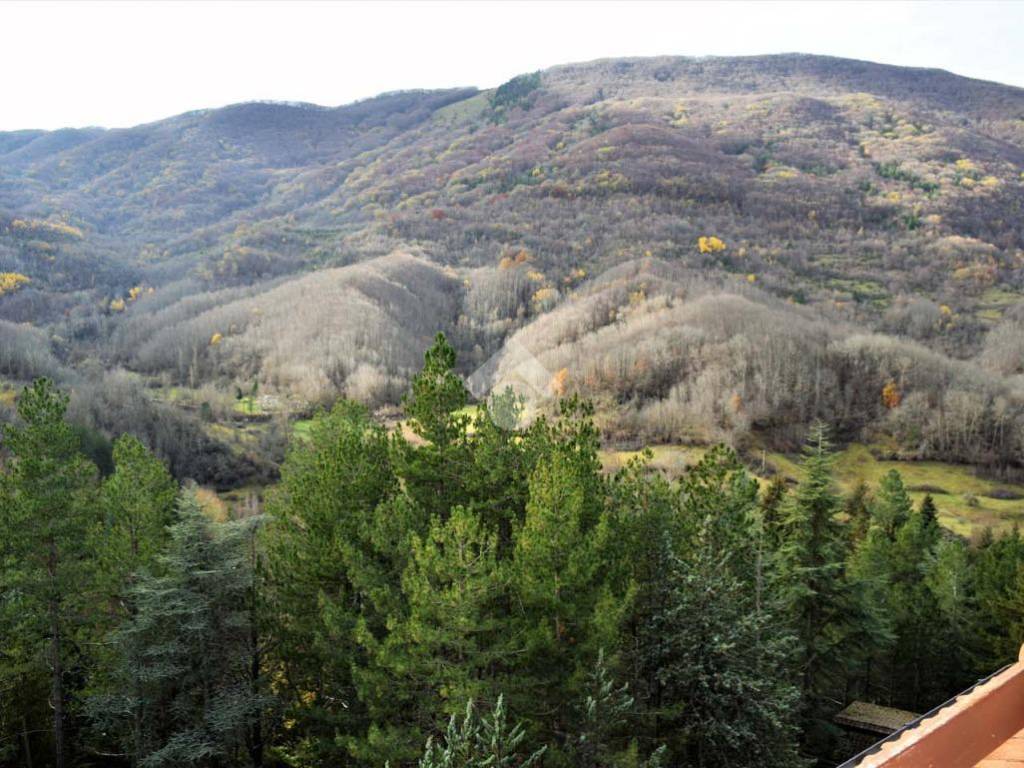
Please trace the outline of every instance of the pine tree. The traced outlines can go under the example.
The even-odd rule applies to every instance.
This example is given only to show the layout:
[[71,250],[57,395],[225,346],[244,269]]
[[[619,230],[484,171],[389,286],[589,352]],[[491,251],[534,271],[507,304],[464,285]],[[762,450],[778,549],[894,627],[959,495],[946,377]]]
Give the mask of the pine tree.
[[[977,644],[971,623],[974,605],[972,575],[967,544],[958,539],[941,537],[924,565],[924,581],[937,610],[936,618],[929,630],[929,637],[933,645],[939,652],[933,655],[930,673],[933,689],[939,696],[967,687],[972,678],[971,655]],[[929,518],[925,505],[922,505],[922,514],[927,522]]]
[[581,703],[578,707],[576,732],[572,739],[568,753],[574,768],[610,768],[614,766],[631,765],[641,768],[660,768],[667,750],[663,745],[656,748],[644,759],[639,759],[637,740],[629,737],[628,728],[635,715],[635,702],[629,691],[628,684],[619,685],[615,680],[602,649],[592,669],[587,675]]
[[466,506],[479,514],[486,524],[499,532],[499,556],[504,559],[511,556],[513,532],[522,522],[525,516],[529,479],[540,457],[549,446],[548,424],[542,417],[525,429],[519,425],[523,402],[508,390],[479,406],[469,438],[472,465],[464,478],[467,493]]
[[25,680],[49,675],[49,704],[52,709],[53,765],[62,768],[72,761],[68,715],[69,693],[69,668],[75,653],[75,637],[83,628],[94,562],[87,550],[88,534],[96,525],[97,469],[80,454],[78,438],[65,420],[68,399],[44,378],[23,390],[16,407],[23,426],[2,426],[3,443],[11,455],[7,473],[0,477],[0,594],[4,594],[0,631],[5,640],[0,659],[0,691],[17,680],[22,690],[40,691]]
[[134,573],[154,567],[158,554],[167,543],[168,527],[172,522],[177,491],[176,484],[163,463],[151,454],[138,439],[130,435],[124,435],[115,442],[113,456],[115,470],[102,484],[100,499],[104,520],[92,544],[99,554],[105,589],[112,599],[122,603],[122,610],[129,610],[124,604],[124,594]]
[[847,570],[848,579],[853,583],[862,621],[853,629],[862,652],[852,659],[857,667],[852,671],[853,695],[868,701],[892,703],[890,663],[897,639],[897,631],[893,589],[895,544],[879,525],[869,527],[850,555]]
[[[929,677],[947,650],[936,645],[934,627],[941,622],[935,598],[924,582],[927,565],[932,556],[941,535],[936,521],[926,518],[922,510],[911,510],[896,531],[892,574],[893,614],[896,620],[897,644],[892,664],[894,701],[910,709],[926,709],[946,698],[941,692],[933,693]],[[903,485],[900,479],[894,486],[901,490]]]
[[782,475],[776,474],[762,494],[760,501],[760,510],[764,535],[773,548],[777,549],[781,542],[783,536],[784,514],[785,500],[788,490],[785,479]]
[[112,732],[134,764],[148,768],[189,765],[206,767],[240,765],[251,763],[245,740],[267,702],[261,693],[254,693],[251,666],[249,593],[252,581],[246,544],[252,523],[215,523],[204,514],[191,488],[180,494],[168,550],[160,559],[161,576],[139,573],[130,594],[137,611],[109,638],[121,661],[114,678],[121,683],[119,694],[96,697],[90,703],[90,711],[99,726]]
[[983,539],[974,558],[973,578],[975,601],[972,634],[977,642],[973,659],[975,671],[979,674],[998,668],[1016,658],[1022,641],[1007,632],[1017,619],[1017,600],[1018,575],[1024,563],[1024,541],[1016,527],[1012,531],[997,538]]
[[662,636],[650,634],[650,618],[668,607],[670,599],[669,572],[673,554],[684,547],[690,531],[679,511],[680,500],[677,486],[668,482],[661,474],[649,472],[649,452],[631,462],[613,477],[609,490],[609,505],[620,521],[616,559],[623,564],[628,585],[624,607],[626,611],[622,624],[620,665],[637,700],[637,717],[633,724],[639,751],[650,754],[663,744],[660,728],[664,716],[661,684],[656,670],[645,663],[651,647],[663,641]]
[[790,613],[799,642],[799,666],[802,682],[805,748],[812,754],[825,754],[830,751],[831,731],[829,720],[836,700],[841,699],[856,608],[851,591],[844,575],[845,533],[837,518],[840,506],[832,475],[833,457],[825,426],[819,424],[812,429],[804,453],[802,481],[789,499],[781,558],[783,577],[788,585]]
[[926,526],[938,525],[938,509],[931,494],[926,494],[922,500],[919,509]]
[[872,522],[880,527],[891,539],[895,539],[897,533],[908,520],[913,508],[912,502],[906,490],[899,472],[893,468],[884,476],[879,486],[875,501],[871,508],[872,514]]
[[851,543],[855,545],[865,538],[871,523],[871,504],[870,493],[867,485],[864,481],[860,481],[846,498],[843,504],[849,530]]
[[[159,556],[169,542],[169,527],[173,522],[177,487],[163,463],[155,457],[133,436],[125,435],[116,441],[113,452],[114,470],[103,483],[100,493],[100,505],[103,519],[94,532],[89,545],[97,554],[97,631],[108,634],[136,613],[132,588],[138,576],[144,572],[155,573],[160,567]],[[120,660],[115,649],[106,643],[96,643],[86,696],[93,698],[117,695],[122,681],[117,679]],[[107,753],[117,749],[118,745],[110,746],[110,739],[93,729],[92,737],[99,743],[98,751]]]
[[267,500],[268,523],[262,540],[266,553],[264,596],[274,655],[283,672],[282,693],[291,725],[285,735],[288,750],[314,764],[332,764],[347,758],[349,747],[347,739],[362,736],[369,724],[352,672],[364,663],[359,632],[375,638],[386,634],[386,617],[394,610],[411,537],[426,526],[413,505],[397,495],[399,485],[392,468],[388,435],[362,407],[342,400],[332,410],[313,419],[308,440],[294,443],[282,468],[282,481]]
[[375,689],[369,682],[387,686],[368,696],[369,714],[379,726],[356,751],[357,756],[368,763],[408,761],[426,735],[434,732],[473,701],[494,707],[501,689],[503,669],[507,668],[507,614],[503,607],[509,597],[506,569],[497,559],[497,532],[484,526],[479,517],[462,507],[455,507],[445,522],[435,518],[427,535],[412,540],[412,556],[401,581],[406,608],[390,620],[390,632],[381,641],[371,636],[362,637],[376,667],[359,676],[365,691]]
[[433,738],[428,739],[424,752],[418,763],[418,768],[531,768],[539,764],[545,751],[544,747],[524,755],[522,748],[526,733],[522,724],[509,726],[504,698],[499,696],[491,716],[479,716],[472,702],[467,703],[464,716],[460,721],[452,714],[442,743],[435,742]]
[[539,463],[530,480],[530,496],[522,529],[516,539],[512,571],[512,588],[522,612],[519,639],[521,652],[515,690],[509,690],[514,706],[536,724],[543,739],[549,742],[567,729],[580,678],[601,647],[614,649],[625,605],[610,588],[617,580],[615,559],[609,556],[616,538],[616,519],[601,515],[603,497],[598,492],[601,486],[588,450],[581,451],[571,442],[559,444]]
[[595,768],[614,765],[617,761],[617,751],[613,746],[613,740],[622,739],[621,731],[634,709],[634,698],[628,694],[628,685],[617,685],[609,669],[602,648],[593,669],[587,675],[582,705],[578,714],[579,723],[572,747],[573,763],[580,768]]
[[735,574],[730,554],[699,547],[690,558],[674,557],[670,576],[671,598],[667,608],[652,617],[649,633],[662,641],[650,646],[646,664],[657,671],[662,688],[663,733],[667,736],[671,764],[729,768],[778,766],[788,768],[804,764],[799,757],[795,714],[800,695],[792,674],[796,639],[767,603],[756,608],[749,584]]
[[455,371],[456,353],[442,333],[437,333],[434,344],[425,352],[424,367],[413,379],[410,393],[402,400],[410,429],[424,444],[413,445],[399,438],[394,441],[394,459],[397,472],[402,479],[407,493],[425,513],[427,519],[437,516],[445,517],[453,506],[467,504],[469,500],[465,487],[472,469],[472,462],[468,439],[469,415],[464,411],[469,394],[461,377]]
[[758,484],[745,469],[733,450],[720,446],[709,451],[696,466],[691,469],[682,480],[682,516],[693,528],[692,543],[705,548],[712,553],[729,553],[735,569],[747,569],[743,576],[749,579],[752,586],[756,581],[755,570],[758,566],[755,538],[751,535],[757,514]]
[[858,677],[860,695],[868,699],[910,709],[927,709],[929,704],[943,698],[933,679],[935,670],[942,665],[945,652],[936,641],[934,628],[943,624],[936,598],[924,583],[925,573],[940,537],[937,521],[924,504],[921,509],[914,510],[899,474],[893,470],[883,479],[877,503],[872,507],[872,522],[867,534],[850,557],[849,574],[855,585],[862,616],[858,628],[864,635],[860,642],[862,669]]

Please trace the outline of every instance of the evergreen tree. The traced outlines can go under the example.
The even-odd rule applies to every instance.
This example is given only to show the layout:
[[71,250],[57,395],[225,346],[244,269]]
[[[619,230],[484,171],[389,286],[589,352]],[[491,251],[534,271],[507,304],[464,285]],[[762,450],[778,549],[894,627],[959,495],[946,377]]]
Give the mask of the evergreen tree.
[[312,421],[308,440],[295,442],[287,455],[280,484],[267,499],[268,522],[262,539],[266,554],[265,601],[274,656],[282,670],[282,693],[290,722],[285,747],[296,758],[318,765],[331,765],[348,757],[348,739],[363,735],[369,724],[352,673],[363,661],[359,632],[375,637],[386,634],[385,619],[394,608],[411,538],[425,526],[410,503],[396,496],[399,485],[392,468],[388,435],[361,406],[343,401]]
[[566,732],[570,723],[572,703],[578,698],[579,682],[601,647],[615,647],[625,603],[609,588],[617,581],[616,564],[609,555],[614,549],[616,521],[611,515],[602,516],[603,496],[598,492],[601,486],[589,449],[581,450],[570,441],[559,444],[539,463],[530,480],[530,496],[522,529],[517,537],[512,567],[512,590],[522,613],[518,639],[521,652],[512,700],[517,710],[527,714],[549,744],[560,733]]
[[[69,711],[73,668],[80,664],[75,640],[84,629],[94,562],[87,546],[89,532],[96,526],[96,468],[80,454],[77,435],[66,422],[67,397],[56,390],[51,382],[42,378],[23,391],[16,406],[22,426],[2,426],[3,443],[11,456],[7,472],[0,477],[0,622],[0,635],[5,639],[0,654],[0,690],[17,685],[19,690],[41,693],[40,677],[49,677],[53,765],[62,768],[72,762]],[[32,730],[41,728],[43,723],[35,723]]]
[[521,524],[525,516],[529,479],[540,457],[549,447],[549,426],[543,417],[524,429],[519,425],[523,402],[508,390],[479,406],[469,438],[472,463],[464,479],[466,487],[466,506],[479,515],[487,525],[498,531],[499,556],[504,559],[510,557],[514,529]]
[[509,727],[504,698],[499,696],[491,716],[478,716],[472,702],[467,703],[464,716],[460,721],[452,714],[442,742],[435,742],[433,738],[427,740],[425,750],[418,762],[418,768],[530,768],[539,764],[545,751],[544,747],[525,755],[522,749],[526,734],[522,724]]
[[852,659],[856,666],[851,672],[852,695],[868,701],[892,703],[890,664],[897,637],[893,588],[895,545],[881,527],[874,525],[869,527],[850,556],[847,572],[848,578],[854,586],[862,622],[853,628],[862,652]]
[[610,672],[602,648],[592,671],[587,674],[583,703],[578,716],[579,724],[572,751],[573,763],[581,768],[593,768],[615,765],[618,756],[612,744],[613,740],[622,738],[621,730],[634,709],[634,698],[628,694],[628,685],[617,685]]
[[[924,582],[936,607],[936,619],[928,631],[933,646],[938,652],[932,655],[930,673],[933,693],[940,697],[967,687],[972,678],[971,653],[977,644],[971,623],[974,603],[972,577],[967,544],[959,539],[940,537],[924,567]],[[925,520],[929,519],[926,508],[922,504],[922,514]]]
[[938,525],[938,510],[931,494],[926,494],[922,500],[919,509],[926,526]]
[[[169,527],[173,520],[177,491],[176,484],[161,461],[154,457],[134,436],[124,435],[116,441],[113,452],[114,471],[104,480],[100,494],[100,503],[103,520],[94,532],[89,545],[97,554],[98,563],[97,586],[97,629],[102,633],[112,632],[118,625],[136,613],[132,589],[138,575],[144,572],[152,573],[160,569],[159,556],[169,541]],[[118,679],[119,658],[115,649],[105,643],[97,643],[86,696],[97,698],[118,694],[122,680]],[[106,753],[119,747],[94,728],[92,736],[99,744],[98,751]]]
[[[640,624],[633,644],[639,649],[627,657],[637,669],[639,735],[648,752],[665,743],[668,764],[732,765],[798,765],[794,710],[799,694],[795,682],[795,637],[786,627],[780,585],[774,575],[775,555],[766,531],[756,485],[730,449],[713,449],[683,480],[680,494],[632,493],[654,513],[640,516],[649,567],[636,570],[635,553],[629,558],[638,580],[631,622]],[[633,472],[617,482],[641,485]],[[659,489],[659,480],[648,487]]]
[[172,522],[177,491],[176,484],[163,463],[151,454],[138,439],[130,435],[124,435],[115,442],[113,451],[114,471],[103,483],[100,498],[104,521],[93,544],[99,555],[105,590],[113,600],[121,603],[122,611],[131,610],[124,604],[125,592],[134,573],[144,569],[152,569],[159,553],[167,543],[168,527]]
[[668,609],[671,591],[668,577],[673,554],[684,547],[689,531],[679,511],[680,495],[676,486],[657,473],[650,473],[648,465],[650,457],[649,453],[632,461],[613,477],[609,490],[609,504],[621,522],[617,558],[624,566],[624,576],[627,581],[625,608],[627,612],[622,623],[621,664],[638,703],[634,730],[640,753],[651,753],[664,743],[660,728],[664,718],[662,688],[656,669],[645,663],[651,648],[665,639],[649,632],[651,616]]
[[757,517],[758,484],[745,469],[734,451],[722,446],[711,449],[686,475],[681,482],[682,497],[681,510],[684,521],[692,528],[691,545],[703,547],[710,553],[728,553],[734,570],[754,586],[761,574],[756,570],[764,564],[758,562],[757,540],[752,534]]
[[997,538],[990,537],[982,542],[974,558],[973,579],[975,598],[973,628],[973,635],[977,643],[973,650],[975,671],[979,674],[996,669],[1017,658],[1022,640],[1007,632],[1017,619],[1018,575],[1024,563],[1024,541],[1015,527],[1012,531]]
[[644,760],[638,759],[636,740],[628,737],[627,729],[635,711],[635,702],[629,691],[629,684],[617,685],[602,649],[592,670],[587,674],[582,703],[579,707],[577,731],[571,743],[569,752],[572,764],[577,768],[610,768],[614,766],[633,765],[639,768],[660,768],[667,749],[663,746],[658,747]]
[[773,550],[778,548],[783,538],[785,500],[788,491],[785,479],[782,475],[776,474],[762,494],[760,501],[760,509],[763,531],[767,541]]
[[[909,709],[922,710],[941,702],[945,696],[930,691],[930,675],[946,650],[936,645],[934,627],[941,621],[936,600],[924,581],[927,565],[939,540],[939,530],[936,521],[926,519],[921,510],[911,510],[895,533],[892,575],[892,614],[895,619],[897,643],[891,666],[893,680],[890,687],[893,692],[893,702]],[[903,485],[897,474],[892,484],[899,498]]]
[[872,525],[850,558],[849,575],[856,586],[861,615],[861,669],[856,678],[860,697],[913,710],[926,709],[946,696],[935,685],[936,670],[943,665],[947,652],[936,640],[936,629],[943,624],[936,597],[925,583],[925,576],[939,539],[938,523],[926,504],[914,511],[899,474],[892,470],[882,481],[878,502],[872,511]]
[[456,355],[443,333],[437,333],[434,344],[425,352],[424,367],[413,379],[410,393],[402,400],[410,429],[424,444],[413,445],[399,437],[394,443],[395,469],[402,479],[408,494],[429,519],[435,516],[445,517],[453,506],[467,504],[469,499],[465,488],[472,471],[472,459],[468,439],[468,427],[472,418],[464,411],[469,394],[462,379],[455,371]]
[[670,764],[731,767],[802,766],[798,751],[796,716],[800,693],[791,675],[796,639],[766,604],[755,608],[751,586],[735,574],[730,554],[701,548],[688,558],[674,557],[670,578],[671,598],[668,608],[652,617],[649,633],[662,641],[651,645],[647,664],[657,672],[662,688],[663,730],[668,737]]
[[252,764],[246,740],[267,702],[260,693],[254,692],[251,666],[249,593],[252,581],[246,543],[252,523],[215,523],[204,514],[191,488],[181,493],[167,551],[160,559],[161,576],[139,573],[130,594],[136,611],[110,638],[121,662],[114,677],[121,682],[120,694],[95,697],[90,703],[90,712],[99,725],[113,733],[134,765],[150,768],[165,766],[200,766],[204,768]]
[[844,574],[845,533],[837,518],[840,507],[832,475],[833,457],[825,426],[819,424],[812,429],[804,453],[802,482],[788,500],[781,560],[783,578],[787,581],[791,617],[799,642],[799,666],[802,683],[805,747],[812,755],[828,754],[833,734],[830,721],[835,701],[841,700],[856,612],[855,602]]
[[872,522],[880,527],[890,539],[895,539],[897,533],[909,519],[913,506],[910,498],[906,490],[899,472],[893,469],[884,476],[879,486],[878,492],[871,508],[872,516]]
[[465,508],[455,507],[446,521],[435,518],[427,535],[412,540],[412,556],[401,582],[406,608],[390,619],[391,631],[381,641],[369,635],[362,637],[375,667],[360,675],[364,690],[373,691],[376,684],[387,687],[367,696],[370,714],[376,726],[355,753],[367,763],[400,762],[414,756],[425,735],[433,733],[474,700],[495,707],[506,664],[508,620],[504,606],[508,596],[506,569],[497,559],[497,533]]
[[843,505],[847,518],[851,543],[855,545],[865,538],[871,523],[871,502],[869,489],[865,481],[860,481],[846,498]]

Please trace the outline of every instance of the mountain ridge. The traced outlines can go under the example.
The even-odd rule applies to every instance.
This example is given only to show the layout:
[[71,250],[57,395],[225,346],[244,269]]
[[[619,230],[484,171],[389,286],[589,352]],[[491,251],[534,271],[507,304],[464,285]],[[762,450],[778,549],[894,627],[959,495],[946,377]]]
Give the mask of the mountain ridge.
[[[1024,87],[989,79],[964,75],[939,67],[923,67],[877,62],[865,59],[792,51],[768,54],[687,56],[671,54],[644,56],[605,57],[553,65],[539,71],[554,73],[563,70],[576,70],[611,64],[665,62],[679,62],[696,64],[741,63],[762,66],[767,63],[790,63],[833,64],[847,67],[853,65],[878,71],[896,71],[910,75],[929,75],[1020,92],[1024,99]],[[264,105],[312,109],[320,111],[335,111],[388,97],[435,93],[446,91],[465,90],[479,93],[495,90],[476,86],[455,86],[443,88],[401,88],[333,105],[283,99],[253,99],[230,103],[214,107],[200,107],[135,125],[110,127],[91,125],[67,126],[51,129],[24,128],[0,131],[0,137],[28,134],[44,135],[71,132],[106,132],[132,130],[176,119],[250,105]],[[4,154],[0,142],[0,158]]]

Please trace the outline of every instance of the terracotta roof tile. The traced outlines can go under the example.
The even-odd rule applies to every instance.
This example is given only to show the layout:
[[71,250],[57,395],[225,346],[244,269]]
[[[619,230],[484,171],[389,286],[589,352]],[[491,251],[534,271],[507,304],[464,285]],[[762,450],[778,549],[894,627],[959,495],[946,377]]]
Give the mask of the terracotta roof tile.
[[867,752],[845,763],[841,768],[954,768],[1024,768],[1024,648],[1020,661],[1007,667],[885,739]]
[[1024,728],[1015,735],[995,749],[992,753],[976,764],[976,768],[1024,768]]

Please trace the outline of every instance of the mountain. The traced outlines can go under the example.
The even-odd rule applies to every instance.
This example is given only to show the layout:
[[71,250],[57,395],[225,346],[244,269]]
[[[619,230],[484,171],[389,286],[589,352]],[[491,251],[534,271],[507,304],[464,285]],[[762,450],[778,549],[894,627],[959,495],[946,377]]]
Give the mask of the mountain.
[[[761,436],[790,445],[811,418],[829,418],[845,436],[883,435],[899,452],[1007,467],[1020,464],[1024,347],[1024,90],[936,71],[795,54],[738,58],[615,59],[563,66],[515,78],[497,89],[394,93],[339,108],[261,102],[195,112],[132,129],[0,133],[0,272],[25,276],[0,293],[0,319],[42,328],[70,378],[86,370],[125,367],[163,397],[172,386],[196,407],[202,386],[230,393],[253,385],[297,410],[345,393],[378,404],[394,403],[426,337],[442,329],[456,341],[467,374],[491,360],[486,377],[492,385],[526,352],[564,388],[601,401],[608,436],[623,440]],[[33,367],[12,352],[0,372],[23,379]],[[4,325],[19,350],[39,346],[20,325]]]

